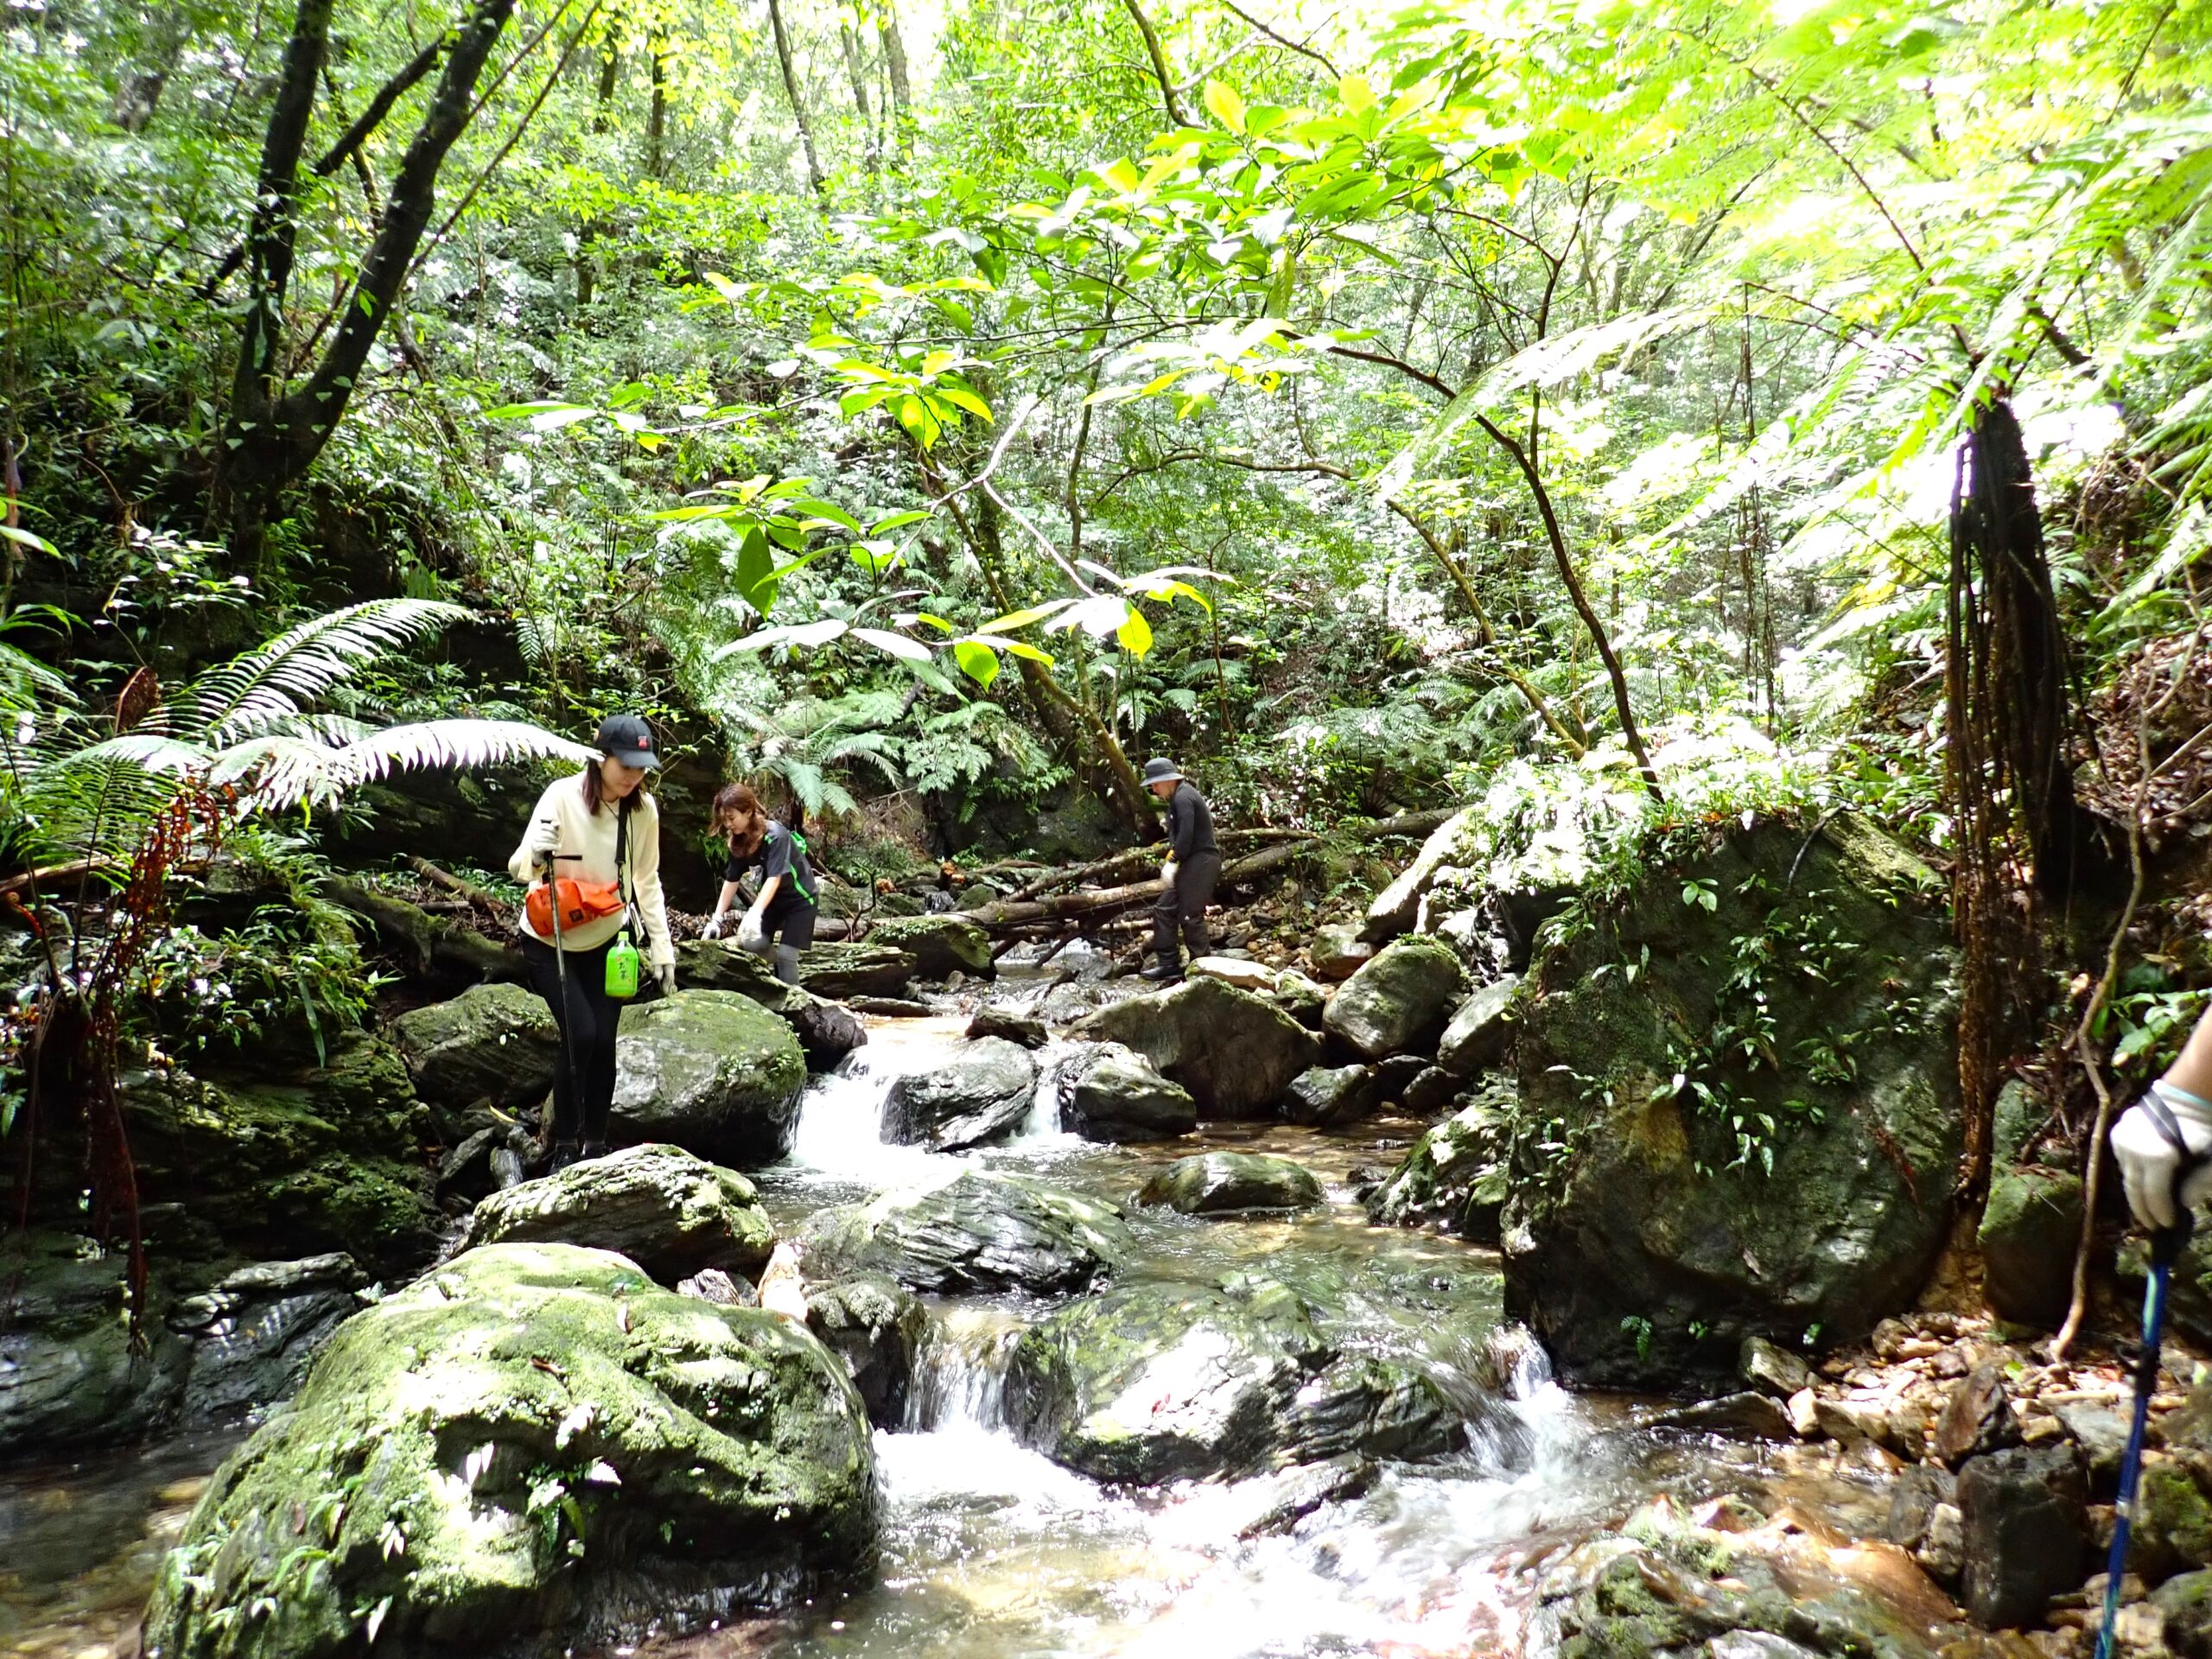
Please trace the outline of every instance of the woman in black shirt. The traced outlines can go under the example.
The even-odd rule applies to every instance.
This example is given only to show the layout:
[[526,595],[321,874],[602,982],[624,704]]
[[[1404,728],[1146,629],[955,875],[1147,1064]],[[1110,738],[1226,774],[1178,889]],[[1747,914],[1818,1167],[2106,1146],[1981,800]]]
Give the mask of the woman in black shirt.
[[787,984],[798,984],[799,953],[811,944],[817,913],[815,877],[804,836],[769,817],[752,789],[734,782],[720,790],[714,802],[715,822],[728,838],[729,855],[716,906],[703,931],[709,939],[720,937],[746,871],[758,868],[760,887],[739,927],[737,939],[743,948],[766,957],[772,950],[775,976]]

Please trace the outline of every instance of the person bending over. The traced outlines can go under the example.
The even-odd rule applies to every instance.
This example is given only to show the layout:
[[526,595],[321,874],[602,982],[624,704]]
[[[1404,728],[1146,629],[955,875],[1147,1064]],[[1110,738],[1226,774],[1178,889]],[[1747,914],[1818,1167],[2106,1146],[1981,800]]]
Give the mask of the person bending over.
[[602,722],[596,739],[602,757],[579,774],[555,781],[540,797],[521,843],[509,861],[510,873],[537,892],[546,886],[549,870],[563,900],[557,951],[546,896],[537,900],[548,925],[542,931],[527,900],[518,924],[526,974],[563,1027],[563,1052],[556,1071],[552,1169],[607,1152],[620,1003],[608,986],[608,957],[620,938],[641,927],[648,960],[664,995],[675,990],[674,954],[660,876],[658,809],[643,780],[660,765],[649,727],[639,716],[616,715]]
[[714,801],[715,822],[728,838],[728,858],[715,908],[702,932],[707,938],[720,938],[746,872],[758,868],[759,891],[744,916],[736,937],[741,947],[764,957],[772,954],[775,976],[786,984],[798,984],[799,954],[812,943],[817,913],[816,880],[804,836],[770,817],[751,787],[734,782],[720,790]]
[[1179,982],[1184,976],[1177,941],[1178,926],[1194,961],[1210,950],[1205,916],[1220,872],[1221,863],[1209,808],[1201,795],[1167,758],[1154,758],[1147,762],[1143,780],[1149,791],[1167,804],[1169,855],[1161,870],[1166,887],[1154,908],[1155,964],[1141,976],[1160,983]]

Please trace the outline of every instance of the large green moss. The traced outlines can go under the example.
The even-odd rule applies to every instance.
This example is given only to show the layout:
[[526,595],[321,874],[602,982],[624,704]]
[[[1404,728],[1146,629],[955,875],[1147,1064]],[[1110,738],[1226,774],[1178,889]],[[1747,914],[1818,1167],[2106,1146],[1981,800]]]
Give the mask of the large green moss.
[[744,1605],[780,1604],[870,1556],[877,1495],[867,1419],[842,1363],[803,1328],[760,1310],[722,1307],[659,1290],[626,1257],[562,1244],[507,1244],[473,1250],[346,1323],[315,1361],[291,1408],[266,1424],[219,1472],[164,1566],[145,1624],[148,1659],[307,1659],[363,1650],[372,1631],[391,1652],[482,1653],[537,1634],[602,1641],[654,1612],[683,1609],[718,1615]]

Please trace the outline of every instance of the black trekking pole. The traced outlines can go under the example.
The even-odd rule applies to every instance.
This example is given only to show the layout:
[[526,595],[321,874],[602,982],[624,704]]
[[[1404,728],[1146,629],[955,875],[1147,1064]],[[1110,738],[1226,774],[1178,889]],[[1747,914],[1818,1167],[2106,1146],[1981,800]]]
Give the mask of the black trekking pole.
[[[544,877],[549,898],[556,964],[557,1000],[556,1014],[571,1100],[578,1116],[579,1132],[581,1128],[582,1105],[580,1069],[575,1065],[567,1001],[567,976],[560,918],[561,906],[556,877],[557,861],[563,856],[574,859],[581,855],[547,853],[543,860]],[[557,1143],[557,1100],[556,1096],[555,1135],[549,1138],[549,1144]]]
[[2150,1403],[2156,1390],[2163,1334],[2172,1271],[2190,1234],[2194,1216],[2176,1199],[2177,1224],[2152,1234],[2151,1269],[2144,1307],[2141,1349],[2135,1369],[2132,1421],[2122,1463],[2114,1530],[2109,1554],[2101,1630],[2094,1651],[2095,1659],[2111,1659],[2116,1619],[2139,1484]]

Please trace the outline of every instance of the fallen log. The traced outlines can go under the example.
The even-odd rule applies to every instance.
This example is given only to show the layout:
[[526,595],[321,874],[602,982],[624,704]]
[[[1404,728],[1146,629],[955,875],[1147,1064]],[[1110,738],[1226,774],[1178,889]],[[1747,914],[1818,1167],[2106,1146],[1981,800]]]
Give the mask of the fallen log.
[[417,854],[408,857],[408,863],[420,874],[435,884],[449,891],[496,918],[504,918],[512,913],[513,906],[486,889],[457,876]]
[[334,904],[371,922],[384,938],[414,950],[421,969],[427,970],[434,962],[442,962],[491,979],[519,979],[524,976],[521,955],[516,947],[500,945],[468,929],[429,914],[417,906],[341,877],[331,876],[321,884],[321,893]]
[[[1157,879],[1108,888],[1046,895],[1030,900],[1004,899],[955,914],[988,931],[1122,909],[1154,900],[1165,888],[1165,883]],[[1223,868],[1219,883],[1225,887],[1287,864],[1310,849],[1315,837],[1306,836],[1297,841],[1275,844]]]

